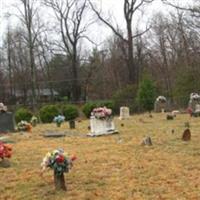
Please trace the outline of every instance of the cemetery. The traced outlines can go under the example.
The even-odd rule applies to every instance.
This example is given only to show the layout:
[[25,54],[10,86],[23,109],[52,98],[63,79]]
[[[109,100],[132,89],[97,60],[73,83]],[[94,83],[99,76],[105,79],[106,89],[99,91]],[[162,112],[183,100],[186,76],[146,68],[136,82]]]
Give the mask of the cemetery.
[[200,200],[200,41],[200,0],[0,0],[0,163],[0,200]]
[[[173,116],[172,113],[152,113],[151,119],[148,113],[130,115],[122,121],[117,115],[112,115],[112,110],[105,107],[99,107],[92,110],[90,120],[84,117],[77,119],[76,115],[67,119],[74,119],[75,128],[71,128],[69,123],[66,122],[63,115],[55,115],[51,122],[45,123],[38,122],[36,117],[30,118],[30,123],[26,121],[19,122],[20,127],[13,132],[0,133],[0,141],[2,137],[2,142],[0,146],[0,186],[1,199],[39,199],[50,199],[54,200],[67,199],[135,199],[178,199],[183,192],[186,199],[198,199],[200,193],[199,166],[200,138],[199,129],[200,123],[199,118],[193,117],[188,113],[180,113],[172,120],[168,121],[166,117],[168,115]],[[92,135],[88,135],[88,126],[91,126],[90,131]],[[31,121],[38,123],[31,125]],[[117,134],[111,134],[116,131],[117,129]]]

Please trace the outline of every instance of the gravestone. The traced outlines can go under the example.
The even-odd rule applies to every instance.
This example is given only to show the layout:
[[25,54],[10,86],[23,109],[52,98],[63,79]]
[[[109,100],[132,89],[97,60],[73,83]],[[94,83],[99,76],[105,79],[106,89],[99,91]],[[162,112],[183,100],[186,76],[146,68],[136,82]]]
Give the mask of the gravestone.
[[55,138],[60,137],[64,137],[67,135],[63,132],[56,132],[52,131],[48,131],[44,133],[43,136],[44,137],[51,137]]
[[130,111],[128,107],[120,107],[120,115],[119,119],[121,120],[128,119],[130,116]]
[[157,97],[157,98],[154,104],[154,111],[158,113],[159,112],[166,111],[167,109],[167,100],[164,96],[161,96]]
[[179,114],[180,114],[180,111],[178,110],[174,110],[170,113],[175,117]]
[[191,93],[190,96],[190,98],[188,106],[192,111],[194,113],[195,113],[196,107],[199,103],[200,105],[200,95],[196,93]]
[[167,120],[173,120],[174,119],[174,115],[170,114],[169,113],[166,117]]
[[182,138],[183,141],[187,141],[191,140],[191,134],[190,129],[186,129],[183,133]]
[[88,136],[95,136],[108,135],[118,133],[118,132],[115,128],[115,127],[114,123],[113,118],[105,119],[98,119],[94,116],[91,116],[90,119],[90,123],[91,133],[88,134]]
[[13,114],[9,112],[1,112],[0,115],[0,133],[3,132],[14,132],[15,128],[15,123]]
[[199,117],[200,115],[200,104],[196,104],[195,107],[195,112],[194,110],[195,115]]
[[151,137],[147,137],[145,138],[144,138],[141,144],[142,145],[152,146],[152,142]]

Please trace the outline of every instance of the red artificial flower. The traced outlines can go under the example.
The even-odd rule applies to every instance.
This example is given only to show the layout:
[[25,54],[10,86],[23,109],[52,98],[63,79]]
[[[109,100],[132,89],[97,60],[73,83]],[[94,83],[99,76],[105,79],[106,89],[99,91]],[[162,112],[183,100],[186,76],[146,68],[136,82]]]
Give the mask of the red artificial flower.
[[4,146],[8,151],[12,151],[12,146],[8,144],[4,144]]
[[26,127],[27,131],[30,132],[32,131],[32,127],[29,123]]
[[0,143],[0,158],[3,158],[1,159],[6,158],[4,157],[10,158],[12,154],[12,147],[10,145],[2,143]]
[[71,156],[71,161],[74,161],[78,158],[74,155]]
[[56,159],[55,159],[57,163],[63,163],[65,159],[66,158],[62,155],[60,155],[56,156]]

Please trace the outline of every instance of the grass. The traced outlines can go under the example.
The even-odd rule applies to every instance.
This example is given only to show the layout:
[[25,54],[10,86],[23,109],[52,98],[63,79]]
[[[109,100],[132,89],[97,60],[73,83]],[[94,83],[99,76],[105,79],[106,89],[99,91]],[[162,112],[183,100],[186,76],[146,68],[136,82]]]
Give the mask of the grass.
[[[74,200],[131,200],[135,199],[154,200],[160,200],[164,199],[175,200],[200,200],[200,147],[199,143],[200,139],[200,122],[199,118],[191,118],[187,115],[178,115],[176,119],[172,121],[167,121],[164,114],[154,114],[153,118],[149,118],[147,114],[132,116],[129,120],[121,121],[116,118],[115,123],[120,134],[116,135],[94,138],[85,137],[89,121],[85,120],[76,124],[78,128],[74,131],[83,134],[79,136],[51,139],[44,138],[40,135],[46,130],[64,131],[69,129],[67,124],[63,124],[61,128],[57,128],[54,124],[40,125],[33,129],[32,133],[23,134],[17,133],[11,136],[16,142],[13,146],[13,156],[11,160],[12,167],[4,169],[0,167],[0,199],[5,200]],[[70,154],[76,154],[78,158],[71,172],[65,175],[66,183],[68,188],[68,192],[55,192],[53,182],[53,172],[50,170],[41,175],[40,170],[40,164],[45,154],[53,149],[61,147]],[[189,121],[191,126],[192,140],[189,142],[183,142],[181,138],[184,128],[184,122]],[[153,147],[145,147],[140,145],[143,137],[147,135],[151,136],[153,143]],[[170,133],[173,128],[175,133]],[[123,122],[124,127],[120,126]]]

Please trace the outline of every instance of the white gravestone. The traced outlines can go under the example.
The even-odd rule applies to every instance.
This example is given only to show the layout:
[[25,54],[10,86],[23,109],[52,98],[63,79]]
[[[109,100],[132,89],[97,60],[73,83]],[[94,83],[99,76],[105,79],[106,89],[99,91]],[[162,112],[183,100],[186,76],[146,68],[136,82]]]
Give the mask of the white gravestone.
[[195,113],[200,113],[200,104],[196,104],[195,109]]
[[200,104],[200,95],[196,93],[191,93],[190,95],[189,106],[188,104],[189,108],[191,108],[193,112],[196,112],[196,105]]
[[119,131],[115,130],[115,126],[113,120],[113,118],[105,119],[98,119],[94,117],[96,116],[92,116],[91,115],[90,120],[91,133],[88,134],[88,136],[97,136],[113,134],[118,132]]
[[128,107],[120,107],[120,117],[119,118],[120,120],[127,119],[130,117],[130,112]]

